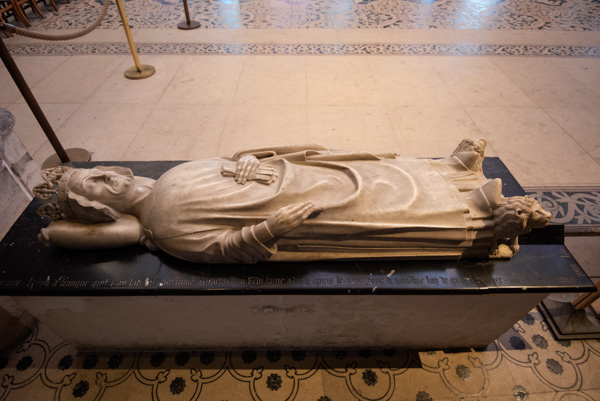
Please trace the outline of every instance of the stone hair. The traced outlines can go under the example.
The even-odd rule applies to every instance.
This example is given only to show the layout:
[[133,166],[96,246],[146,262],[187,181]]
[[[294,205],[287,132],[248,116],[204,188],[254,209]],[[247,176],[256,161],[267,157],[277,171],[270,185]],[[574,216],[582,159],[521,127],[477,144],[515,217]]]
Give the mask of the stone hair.
[[[46,202],[38,208],[38,215],[54,220],[60,219],[90,223],[97,223],[117,221],[119,213],[113,209],[99,202],[91,200],[82,195],[76,193],[69,189],[69,180],[81,173],[82,169],[76,169],[69,167],[62,166],[43,170],[41,174],[44,182],[36,186],[33,190],[36,197],[41,199]],[[99,169],[110,169],[100,166]]]

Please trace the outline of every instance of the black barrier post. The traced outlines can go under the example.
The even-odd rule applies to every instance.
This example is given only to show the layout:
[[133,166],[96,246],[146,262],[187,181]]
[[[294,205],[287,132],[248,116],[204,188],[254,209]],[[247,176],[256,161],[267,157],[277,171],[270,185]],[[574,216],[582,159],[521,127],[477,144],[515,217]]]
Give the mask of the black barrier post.
[[185,30],[195,29],[200,27],[200,23],[197,21],[191,21],[188,7],[187,0],[183,0],[183,2],[185,14],[186,21],[183,21],[176,26],[180,29]]

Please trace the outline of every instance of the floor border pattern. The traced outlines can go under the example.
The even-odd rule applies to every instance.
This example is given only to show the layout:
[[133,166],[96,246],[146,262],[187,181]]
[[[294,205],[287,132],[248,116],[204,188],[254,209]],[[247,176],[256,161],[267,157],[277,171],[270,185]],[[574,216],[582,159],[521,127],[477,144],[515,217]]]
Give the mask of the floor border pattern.
[[597,229],[600,233],[600,187],[546,187],[544,188],[526,188],[525,190],[529,196],[537,200],[543,208],[553,214],[552,224],[562,224],[568,226],[576,226]]
[[[181,54],[190,55],[434,55],[469,56],[540,56],[563,57],[600,57],[600,47],[573,46],[470,44],[293,44],[286,43],[245,44],[198,43],[139,43],[135,46],[140,54],[165,55],[177,55]],[[73,43],[51,44],[41,43],[39,44],[8,44],[11,54],[20,56],[33,55],[77,55],[100,54],[126,54],[130,52],[126,43]]]

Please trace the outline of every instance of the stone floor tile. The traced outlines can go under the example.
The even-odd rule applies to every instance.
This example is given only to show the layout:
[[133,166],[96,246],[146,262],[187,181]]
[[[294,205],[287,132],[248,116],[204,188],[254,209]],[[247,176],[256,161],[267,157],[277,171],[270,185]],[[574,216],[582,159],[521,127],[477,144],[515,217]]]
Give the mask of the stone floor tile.
[[504,334],[497,342],[502,343],[503,356],[517,385],[523,388],[528,394],[578,390],[583,383],[581,372],[582,367],[589,366],[596,366],[596,361],[587,361],[585,343],[581,341],[555,341],[545,321],[540,319],[539,314],[531,312],[528,316],[514,326],[512,330]]
[[191,160],[216,156],[218,147],[225,125],[228,109],[222,106],[209,106],[181,105],[156,105],[150,115],[124,153],[124,157],[128,160]]
[[186,58],[183,64],[165,91],[158,104],[170,105],[181,104],[212,105],[228,105],[232,100],[239,81],[245,58],[237,56],[202,56]]
[[553,59],[553,63],[557,65],[593,91],[598,95],[600,95],[600,59],[588,58],[558,58]]
[[382,101],[372,72],[369,67],[368,58],[360,56],[346,57],[338,56],[307,57],[307,79],[308,105],[348,106],[353,105],[381,105]]
[[[36,153],[48,140],[40,125],[34,116],[27,104],[14,104],[6,107],[15,117],[15,131],[27,149],[30,154]],[[58,131],[65,122],[81,105],[79,104],[41,104],[40,106],[55,133]],[[59,141],[62,139],[58,136]]]
[[306,105],[307,99],[307,91],[305,58],[301,56],[248,56],[245,61],[233,101],[234,104],[243,105]]
[[322,43],[338,43],[340,31],[332,29],[238,29],[233,31],[234,33],[232,39],[232,43]]
[[452,31],[447,29],[339,29],[340,42],[345,43],[399,43],[406,44],[445,43],[451,43],[448,33]]
[[[125,150],[131,143],[138,133],[153,110],[153,105],[106,103],[101,104],[85,103],[57,130],[57,135],[65,148],[84,148],[92,153],[92,160],[98,161],[103,160],[121,160],[126,157]],[[90,121],[95,121],[95,124],[90,124]]]
[[307,115],[305,107],[290,106],[239,105],[230,107],[227,124],[218,148],[217,155],[222,156],[230,155],[241,150],[275,146],[309,143],[307,125]]
[[[70,58],[66,56],[31,56],[23,57],[13,56],[14,61],[30,89],[36,85],[46,77],[54,72],[58,68],[67,62]],[[13,79],[6,68],[3,63],[0,67],[0,88],[2,88],[2,94],[1,96],[2,102],[10,104],[19,101],[24,102],[20,92]]]
[[365,151],[377,153],[401,152],[402,149],[395,136],[392,127],[384,109],[378,107],[364,106],[309,106],[308,111],[308,142],[313,143],[318,143],[324,146],[339,149],[346,149],[356,151]]
[[566,247],[586,273],[589,276],[600,277],[600,264],[597,262],[600,261],[600,236],[572,236],[570,237],[565,237],[565,243]]
[[548,31],[548,35],[554,38],[558,43],[566,45],[589,46],[600,46],[600,31],[572,31],[562,30],[556,31],[552,30]]
[[600,163],[600,135],[597,134],[600,132],[600,109],[576,108],[547,108],[543,110],[566,132],[597,162]]
[[125,59],[100,86],[86,102],[91,103],[143,104],[156,104],[163,95],[166,89],[172,82],[173,78],[184,62],[186,56],[165,56],[141,55],[140,59],[141,65],[149,65],[154,67],[156,71],[154,75],[148,78],[137,80],[127,79],[124,75],[125,70],[135,66],[133,59],[129,58]]
[[443,105],[458,105],[458,101],[447,86],[441,77],[427,59],[416,58],[409,56],[374,56],[369,58],[369,65],[378,87],[384,105],[397,106],[406,105],[410,106]]
[[122,55],[85,55],[70,58],[44,77],[38,84],[34,85],[32,90],[39,103],[82,103],[89,98],[108,77],[112,75],[116,68],[122,63],[126,56]]
[[480,29],[461,29],[459,30],[448,30],[447,35],[453,43],[495,44],[502,45],[516,44],[523,45],[553,45],[557,44],[557,40],[545,31],[523,30],[502,30]]
[[600,185],[600,166],[565,132],[542,110],[537,108],[504,108],[468,107],[467,112],[488,142],[522,186],[553,186],[568,182],[572,185]]
[[600,96],[563,69],[556,65],[552,59],[545,59],[526,57],[522,58],[495,58],[493,61],[503,72],[512,81],[539,107],[600,107]]
[[531,99],[499,69],[495,67],[490,58],[458,57],[446,57],[433,59],[434,66],[461,105],[468,106],[508,106],[525,107],[534,105]]
[[[449,157],[461,140],[466,138],[477,139],[484,136],[461,106],[406,106],[404,107],[390,107],[386,109],[400,147],[400,152],[403,156],[420,157]],[[496,156],[495,152],[489,144],[485,152],[486,156]]]
[[[594,390],[593,394],[598,395],[600,392],[600,381],[597,377],[597,373],[600,368],[600,339],[589,339],[584,341],[585,345],[590,351],[588,361],[579,365],[578,366],[582,377],[581,380],[582,383],[580,391],[587,393],[591,390]],[[598,398],[592,398],[595,400]]]
[[[231,43],[237,30],[231,29],[205,29],[201,28],[190,30],[183,30],[173,27],[169,28],[149,29],[133,29],[134,37],[136,43]],[[183,16],[181,22],[186,21]]]
[[581,395],[585,397],[589,397],[586,399],[592,400],[596,400],[600,399],[600,389],[596,389],[598,388],[594,389],[588,389],[584,391],[581,392]]

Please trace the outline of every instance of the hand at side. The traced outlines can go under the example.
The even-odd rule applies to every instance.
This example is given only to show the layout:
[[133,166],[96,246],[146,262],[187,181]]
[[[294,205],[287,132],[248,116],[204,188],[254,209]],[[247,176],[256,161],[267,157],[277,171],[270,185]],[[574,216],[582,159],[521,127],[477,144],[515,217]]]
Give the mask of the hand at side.
[[283,236],[299,226],[301,224],[315,211],[315,204],[311,201],[306,201],[306,202],[291,204],[280,209],[268,218],[266,221],[267,226],[270,231],[275,237],[279,237]]

